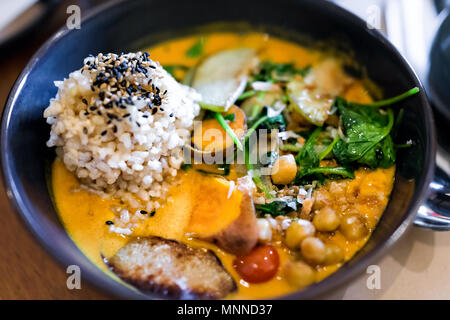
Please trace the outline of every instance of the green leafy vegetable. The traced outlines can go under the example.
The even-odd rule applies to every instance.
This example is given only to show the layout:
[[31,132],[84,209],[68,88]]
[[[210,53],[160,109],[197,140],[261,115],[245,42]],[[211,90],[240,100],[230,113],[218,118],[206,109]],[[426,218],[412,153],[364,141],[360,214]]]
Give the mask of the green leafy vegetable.
[[354,175],[352,171],[348,168],[342,167],[317,167],[315,168],[305,168],[299,172],[299,173],[296,177],[296,179],[300,179],[306,176],[313,175],[321,174],[330,175],[335,175],[341,177],[349,178],[353,179]]
[[307,168],[318,167],[320,162],[319,156],[315,153],[314,146],[317,141],[316,141],[321,131],[321,128],[316,128],[312,133],[304,145],[300,150],[295,158],[297,164],[299,168],[304,169],[302,168]]
[[310,66],[300,69],[296,69],[293,63],[274,63],[269,61],[265,61],[260,63],[259,68],[259,72],[253,76],[254,81],[274,82],[279,81],[287,81],[291,79],[294,75],[299,74],[305,76],[308,72],[310,70]]
[[[323,131],[319,128],[316,128],[311,134],[303,147],[301,148],[296,157],[296,161],[299,169],[295,179],[295,184],[307,184],[314,180],[325,181],[325,176],[330,179],[337,178],[353,178],[353,172],[350,168],[338,167],[319,167],[320,161],[330,152],[333,147],[339,140],[338,138],[334,139],[332,143],[327,147],[318,155],[315,150],[319,135]],[[308,176],[308,180],[304,178]]]
[[346,165],[355,162],[362,165],[366,165],[373,168],[380,167],[386,168],[391,166],[395,161],[395,152],[390,134],[394,123],[394,117],[393,112],[390,108],[384,114],[375,108],[363,107],[351,104],[341,98],[337,98],[335,104],[340,114],[345,138],[337,141],[333,147],[333,152],[339,163]]
[[[394,116],[393,112],[390,108],[385,112],[380,111],[379,108],[388,106],[399,102],[409,97],[418,93],[419,89],[415,87],[395,97],[369,104],[360,104],[347,101],[341,98],[336,98],[334,105],[340,114],[345,137],[345,139],[338,140],[333,147],[333,152],[339,162],[345,165],[355,163],[368,166],[372,168],[387,168],[393,165],[396,159],[394,144],[391,135],[394,125]],[[402,118],[402,112],[399,112],[399,118]],[[398,118],[395,126],[398,127]]]
[[269,117],[260,123],[259,128],[260,129],[266,129],[270,131],[271,130],[277,129],[280,131],[285,131],[286,125],[285,119],[284,118],[282,114],[277,115],[272,117]]
[[281,215],[285,215],[297,209],[297,202],[296,200],[290,201],[284,201],[276,200],[269,203],[263,204],[257,204],[255,205],[255,209],[264,213],[267,213],[275,217]]
[[204,44],[206,40],[204,37],[200,37],[198,41],[191,47],[190,47],[186,53],[186,56],[189,58],[194,58],[199,57],[203,54]]
[[338,135],[320,154],[319,152],[318,158],[319,156],[319,160],[323,160],[325,158],[331,153],[334,146],[340,139],[340,138]]

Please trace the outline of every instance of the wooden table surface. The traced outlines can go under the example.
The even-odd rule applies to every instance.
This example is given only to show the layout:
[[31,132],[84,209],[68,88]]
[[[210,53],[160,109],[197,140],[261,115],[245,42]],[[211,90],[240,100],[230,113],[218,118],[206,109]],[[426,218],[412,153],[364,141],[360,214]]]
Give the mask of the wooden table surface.
[[[3,184],[0,183],[0,224],[3,230],[0,234],[0,299],[105,299],[109,297],[82,281],[80,290],[69,290],[66,285],[67,275],[62,267],[55,262],[33,238],[17,215],[12,209],[7,198]],[[0,49],[0,68],[1,72],[0,91],[0,105],[2,109],[14,82],[32,55],[47,38],[60,26],[64,24],[67,5],[77,3],[77,1],[66,1],[51,18],[47,20],[44,27],[9,47]]]

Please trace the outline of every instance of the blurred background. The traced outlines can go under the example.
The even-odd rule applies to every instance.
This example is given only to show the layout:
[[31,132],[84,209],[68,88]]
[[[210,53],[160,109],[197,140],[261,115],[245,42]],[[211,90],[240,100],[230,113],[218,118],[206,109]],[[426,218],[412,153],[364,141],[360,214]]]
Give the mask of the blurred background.
[[[424,84],[434,109],[438,133],[439,148],[437,162],[444,175],[449,176],[450,143],[447,126],[450,122],[450,0],[336,0],[335,2],[360,16],[367,21],[369,27],[379,29],[392,42],[411,64]],[[10,207],[2,185],[0,183],[0,225],[9,225],[0,235],[0,275],[0,299],[69,299],[74,298],[91,299],[108,297],[92,288],[85,287],[81,290],[70,291],[65,286],[66,274],[36,243],[24,228]],[[109,0],[0,0],[0,67],[2,78],[0,82],[0,106],[3,107],[13,83],[36,50],[54,33],[65,24],[68,17],[72,12],[68,12],[71,5],[78,5],[83,16],[95,7]],[[420,242],[414,254],[411,243],[407,249],[410,256],[421,259],[421,250],[429,252],[431,246],[441,245],[444,253],[450,246],[450,234],[434,236],[415,230],[414,240]],[[434,258],[434,263],[450,265],[450,260],[447,256]],[[353,298],[351,288],[336,298]],[[425,273],[441,272],[441,269],[433,269],[431,262]],[[428,297],[441,298],[441,297],[428,292]],[[420,293],[416,296],[402,296],[410,298],[421,298]],[[447,295],[442,297],[450,298],[450,290]],[[396,254],[403,257],[404,253],[400,252]],[[406,283],[412,278],[405,278]]]

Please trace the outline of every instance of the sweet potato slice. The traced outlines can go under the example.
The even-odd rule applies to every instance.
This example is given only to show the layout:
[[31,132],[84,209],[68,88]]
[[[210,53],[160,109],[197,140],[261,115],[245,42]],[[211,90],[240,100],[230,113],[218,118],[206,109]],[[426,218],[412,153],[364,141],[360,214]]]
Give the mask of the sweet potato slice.
[[[192,141],[196,148],[208,152],[217,152],[225,150],[234,146],[234,142],[230,136],[222,127],[215,118],[205,120],[195,126]],[[224,116],[231,115],[235,116],[233,121],[227,120],[230,127],[240,140],[245,135],[246,129],[246,117],[242,109],[236,106],[231,106]]]
[[225,229],[213,237],[218,246],[228,252],[238,255],[242,255],[248,253],[256,246],[258,239],[258,232],[254,206],[250,192],[245,189],[241,188],[240,189],[243,195],[240,207],[240,216],[235,220]]
[[162,294],[171,298],[188,299],[196,298],[207,299],[216,299],[223,298],[237,288],[233,279],[224,268],[213,252],[190,247],[183,243],[156,237],[149,237],[136,240],[129,243],[119,250],[107,263],[113,272],[126,282],[130,283],[145,292],[152,292]]
[[241,191],[231,186],[229,181],[220,177],[206,176],[203,179],[199,180],[197,188],[193,193],[193,203],[191,219],[187,227],[186,232],[198,238],[205,239],[213,236],[225,229],[240,216],[240,208],[243,195]]
[[233,182],[227,180],[222,178],[212,177],[205,177],[199,184],[198,190],[194,193],[195,198],[190,222],[187,228],[187,232],[192,234],[194,237],[214,242],[221,248],[233,254],[244,254],[248,252],[256,245],[258,238],[255,211],[251,195],[249,191],[242,187],[236,187]]

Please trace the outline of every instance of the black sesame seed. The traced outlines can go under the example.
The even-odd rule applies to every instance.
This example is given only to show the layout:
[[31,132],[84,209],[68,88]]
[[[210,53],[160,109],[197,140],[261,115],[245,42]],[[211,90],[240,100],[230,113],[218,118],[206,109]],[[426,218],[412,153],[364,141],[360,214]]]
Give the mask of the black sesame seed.
[[127,113],[123,115],[123,118],[129,117],[130,115],[130,113]]
[[141,117],[145,118],[148,118],[148,115],[145,114]]
[[101,100],[104,100],[105,96],[105,92],[104,91],[100,91],[102,92],[99,92],[99,96]]
[[92,106],[89,108],[92,112],[93,111],[97,110],[97,106]]
[[83,97],[82,102],[87,105],[88,103],[86,99],[84,98]]
[[105,131],[101,132],[101,136],[103,136],[107,134],[107,130],[103,130]]
[[104,223],[106,223],[106,225],[112,225],[115,223],[112,221],[108,220]]
[[117,127],[115,124],[113,127],[113,132],[116,133],[117,133]]
[[153,109],[152,110],[152,115],[157,114],[155,113],[159,110],[156,108],[155,108]]
[[153,97],[152,103],[157,106],[160,106],[162,102],[161,99],[162,98],[158,95],[157,95]]
[[173,117],[174,115],[172,112],[169,116],[169,117]]
[[148,214],[148,212],[144,210],[140,210],[140,213],[143,214]]
[[151,218],[152,217],[155,216],[156,212],[157,211],[154,211],[150,213]]

